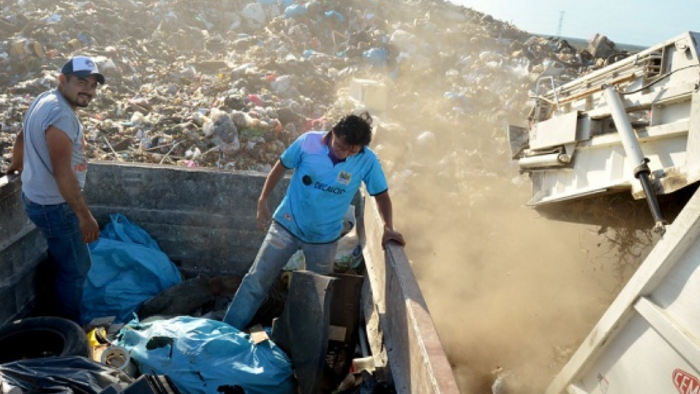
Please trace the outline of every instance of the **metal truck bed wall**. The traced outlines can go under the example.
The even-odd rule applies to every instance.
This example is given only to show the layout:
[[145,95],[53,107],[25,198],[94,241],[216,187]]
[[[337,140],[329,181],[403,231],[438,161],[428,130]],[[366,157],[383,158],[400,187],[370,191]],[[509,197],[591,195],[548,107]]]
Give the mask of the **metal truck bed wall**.
[[46,242],[28,219],[24,211],[21,199],[21,184],[17,178],[0,188],[0,324],[4,324],[19,316],[27,315],[34,308],[36,295],[35,288],[37,266],[47,257],[46,248]]
[[[204,169],[186,169],[172,166],[122,165],[96,163],[91,166],[84,194],[93,214],[102,227],[108,222],[110,214],[121,213],[148,232],[170,258],[183,272],[208,273],[245,274],[256,254],[265,234],[258,230],[255,217],[257,200],[265,180],[265,174],[251,172],[247,173],[216,172]],[[270,207],[276,206],[280,201],[288,181],[285,177],[271,197]]]
[[[108,222],[110,214],[120,213],[147,231],[184,273],[245,273],[252,262],[264,235],[256,226],[255,218],[257,199],[265,180],[265,174],[191,169],[163,166],[108,163],[91,163],[85,193],[86,199],[101,226]],[[456,382],[408,260],[402,247],[389,246],[385,252],[380,244],[382,225],[373,199],[368,198],[364,207],[363,197],[357,196],[357,223],[360,237],[366,240],[364,254],[367,267],[367,279],[363,285],[361,301],[370,347],[378,365],[377,373],[393,379],[398,394],[459,394]],[[20,199],[20,181],[16,179],[0,189],[0,324],[31,313],[35,300],[35,268],[46,256],[46,243],[25,216]],[[286,184],[286,179],[275,189],[270,202],[271,209],[281,200]]]
[[700,190],[694,195],[608,309],[580,347],[547,390],[547,394],[572,393],[700,393],[700,297]]

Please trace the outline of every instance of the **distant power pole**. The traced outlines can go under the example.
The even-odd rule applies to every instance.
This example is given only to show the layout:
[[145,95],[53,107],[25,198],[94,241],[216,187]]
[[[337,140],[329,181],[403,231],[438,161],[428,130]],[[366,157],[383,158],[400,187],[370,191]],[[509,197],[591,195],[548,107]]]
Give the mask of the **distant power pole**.
[[560,11],[560,15],[558,27],[557,32],[557,37],[561,38],[561,34],[563,21],[565,11]]

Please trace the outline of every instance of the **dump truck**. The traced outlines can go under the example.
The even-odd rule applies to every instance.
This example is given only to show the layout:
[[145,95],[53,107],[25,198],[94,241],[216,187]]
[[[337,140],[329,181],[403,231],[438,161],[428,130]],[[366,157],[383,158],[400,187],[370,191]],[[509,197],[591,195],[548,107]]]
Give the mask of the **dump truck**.
[[[628,216],[628,225],[655,230],[658,235],[656,244],[585,339],[547,389],[548,394],[571,393],[700,393],[700,318],[697,312],[700,284],[700,193],[696,190],[700,175],[700,33],[687,32],[560,86],[551,77],[538,80],[526,125],[509,126],[508,133],[512,156],[522,173],[528,174],[532,182],[532,197],[528,204],[550,218],[605,225],[601,211],[615,210],[616,221],[621,218],[617,210],[638,200],[645,207],[644,220]],[[621,199],[627,203],[615,205]]]
[[698,114],[700,102],[697,98],[699,65],[696,33],[689,32],[649,48],[563,85],[557,87],[552,76],[537,80],[527,126],[509,125],[508,134],[512,156],[517,162],[520,171],[529,175],[532,182],[532,197],[527,204],[554,218],[598,224],[597,217],[590,215],[595,209],[570,209],[576,205],[597,205],[602,199],[590,198],[624,194],[649,205],[654,226],[658,229],[681,210],[672,208],[665,215],[663,205],[676,204],[680,194],[688,199],[700,179],[700,161],[697,156],[700,121]]
[[[209,168],[188,168],[147,164],[128,164],[113,162],[96,162],[89,165],[88,179],[84,192],[85,198],[100,226],[106,225],[114,213],[120,213],[150,234],[182,273],[189,276],[200,274],[245,274],[252,262],[265,234],[257,228],[255,215],[257,198],[265,180],[265,174],[257,172],[225,172]],[[398,394],[459,394],[454,375],[436,331],[434,324],[403,247],[396,244],[381,245],[382,223],[373,199],[360,192],[355,198],[357,232],[363,246],[364,271],[358,304],[359,330],[365,337],[368,355],[373,362],[375,374],[393,385]],[[37,270],[47,257],[47,245],[39,232],[27,218],[23,210],[20,178],[0,177],[0,269],[3,273],[0,285],[0,325],[37,314]],[[280,202],[285,185],[277,188],[271,199],[271,204]]]

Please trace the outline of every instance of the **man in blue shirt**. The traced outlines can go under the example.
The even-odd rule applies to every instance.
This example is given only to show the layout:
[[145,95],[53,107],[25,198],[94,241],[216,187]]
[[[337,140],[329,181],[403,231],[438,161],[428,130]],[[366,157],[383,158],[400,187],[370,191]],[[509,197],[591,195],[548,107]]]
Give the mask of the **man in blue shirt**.
[[[405,246],[403,236],[393,228],[392,205],[385,176],[375,153],[368,148],[372,137],[371,118],[367,112],[360,115],[348,115],[343,118],[328,132],[308,132],[302,135],[286,149],[267,177],[257,204],[257,225],[263,230],[268,227],[267,234],[256,257],[227,310],[224,321],[240,330],[245,329],[266,297],[269,290],[289,259],[299,248],[303,249],[307,269],[322,274],[330,274],[333,270],[333,262],[342,228],[343,218],[355,194],[363,182],[369,194],[375,198],[384,224],[382,244],[393,241]],[[288,169],[295,169],[285,196],[271,219],[268,203],[269,195]]]

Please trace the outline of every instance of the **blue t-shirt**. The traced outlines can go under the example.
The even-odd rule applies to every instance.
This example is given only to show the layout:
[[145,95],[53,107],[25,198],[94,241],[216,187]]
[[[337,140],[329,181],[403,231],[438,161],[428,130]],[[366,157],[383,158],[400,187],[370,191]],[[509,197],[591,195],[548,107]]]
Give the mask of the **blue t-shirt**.
[[363,181],[369,194],[373,196],[387,191],[387,182],[379,161],[374,153],[366,146],[360,152],[334,165],[329,155],[329,148],[324,139],[326,132],[307,132],[301,136],[284,151],[280,158],[281,162],[286,168],[295,170],[285,196],[274,214],[274,219],[293,234],[306,243],[328,243],[339,239],[343,218],[355,194]]

